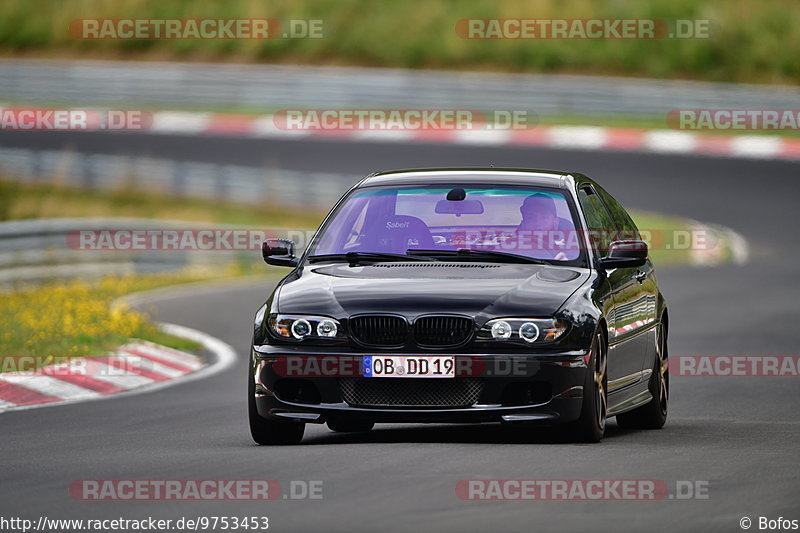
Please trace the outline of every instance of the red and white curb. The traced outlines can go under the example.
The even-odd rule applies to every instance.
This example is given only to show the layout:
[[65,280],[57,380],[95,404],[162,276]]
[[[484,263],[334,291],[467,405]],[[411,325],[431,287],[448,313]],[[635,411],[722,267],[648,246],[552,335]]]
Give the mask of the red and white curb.
[[207,377],[231,366],[235,360],[235,352],[229,345],[202,332],[181,326],[163,323],[158,326],[165,332],[201,343],[214,357],[212,361],[207,362],[191,354],[144,341],[133,342],[120,347],[112,353],[104,356],[71,358],[68,362],[47,366],[31,372],[12,372],[0,373],[0,412],[96,400],[127,394],[148,392],[181,382]]
[[408,142],[478,145],[502,145],[547,147],[569,149],[632,151],[672,154],[691,154],[734,157],[800,160],[800,138],[794,138],[765,135],[733,135],[700,133],[676,130],[613,128],[586,126],[544,126],[528,129],[419,130],[293,130],[278,128],[271,114],[258,116],[231,114],[160,111],[152,114],[152,123],[149,129],[141,131],[163,134],[208,135],[282,139],[306,138],[385,142]]

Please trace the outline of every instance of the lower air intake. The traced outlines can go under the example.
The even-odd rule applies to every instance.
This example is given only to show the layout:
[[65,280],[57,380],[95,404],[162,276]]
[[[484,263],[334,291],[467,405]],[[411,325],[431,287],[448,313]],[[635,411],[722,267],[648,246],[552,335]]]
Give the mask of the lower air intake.
[[420,408],[461,408],[475,405],[482,391],[482,385],[479,380],[468,378],[342,378],[340,382],[340,390],[344,401],[352,406],[363,407]]

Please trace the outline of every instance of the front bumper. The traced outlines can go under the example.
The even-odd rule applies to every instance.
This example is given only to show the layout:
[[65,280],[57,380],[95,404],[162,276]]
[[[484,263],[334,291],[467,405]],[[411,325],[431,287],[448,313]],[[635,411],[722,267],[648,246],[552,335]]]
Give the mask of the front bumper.
[[[436,406],[354,405],[344,400],[341,380],[375,380],[376,378],[358,378],[361,356],[377,354],[336,353],[326,350],[305,349],[301,352],[281,346],[263,345],[253,347],[251,362],[254,366],[255,401],[259,414],[266,418],[325,424],[329,420],[344,421],[437,423],[522,422],[563,423],[577,419],[580,415],[589,354],[583,351],[554,354],[455,354],[457,373],[457,378],[415,378],[434,382],[452,379],[467,379],[480,384],[480,394],[470,405],[452,406]],[[409,378],[381,378],[393,380],[392,386],[407,382]],[[391,354],[420,356],[445,354],[418,353]],[[298,360],[314,362],[308,365],[297,365]]]

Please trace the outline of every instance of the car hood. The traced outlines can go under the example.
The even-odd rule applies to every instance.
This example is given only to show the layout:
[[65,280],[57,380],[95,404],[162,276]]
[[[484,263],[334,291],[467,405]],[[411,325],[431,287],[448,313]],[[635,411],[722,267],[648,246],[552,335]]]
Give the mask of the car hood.
[[433,313],[455,313],[479,317],[516,316],[548,316],[554,314],[570,295],[589,278],[588,269],[540,265],[457,262],[399,262],[350,267],[344,263],[313,265],[300,269],[283,283],[278,296],[277,311],[290,314],[316,314],[342,318],[361,313],[398,313],[412,319],[419,315]]

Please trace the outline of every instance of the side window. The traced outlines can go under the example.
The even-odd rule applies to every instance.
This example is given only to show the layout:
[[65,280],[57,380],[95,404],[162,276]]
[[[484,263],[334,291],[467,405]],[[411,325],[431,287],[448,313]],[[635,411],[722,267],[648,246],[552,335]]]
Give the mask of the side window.
[[604,256],[608,249],[608,245],[614,240],[613,236],[617,231],[617,227],[610,216],[599,195],[590,186],[584,186],[579,189],[578,194],[579,202],[586,218],[591,242],[594,249],[600,256]]
[[614,240],[640,240],[641,238],[637,227],[625,209],[608,193],[604,189],[597,187],[597,191],[611,215],[617,228],[621,230],[619,235]]

